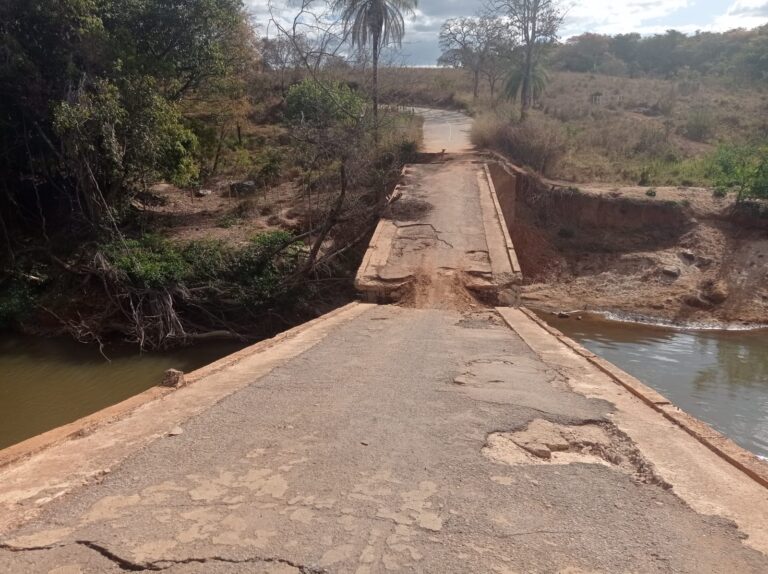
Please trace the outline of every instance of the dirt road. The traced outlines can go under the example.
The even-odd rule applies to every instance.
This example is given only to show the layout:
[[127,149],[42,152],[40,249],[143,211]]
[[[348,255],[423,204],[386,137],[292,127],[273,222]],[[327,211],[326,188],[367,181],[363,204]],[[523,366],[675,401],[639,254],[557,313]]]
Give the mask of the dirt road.
[[[507,308],[442,309],[354,304],[329,318],[240,357],[238,361],[87,436],[59,445],[0,472],[0,572],[65,574],[159,570],[176,573],[295,573],[464,572],[483,573],[684,572],[763,573],[768,571],[768,492],[621,387],[518,310]],[[473,236],[439,235],[454,245]]]

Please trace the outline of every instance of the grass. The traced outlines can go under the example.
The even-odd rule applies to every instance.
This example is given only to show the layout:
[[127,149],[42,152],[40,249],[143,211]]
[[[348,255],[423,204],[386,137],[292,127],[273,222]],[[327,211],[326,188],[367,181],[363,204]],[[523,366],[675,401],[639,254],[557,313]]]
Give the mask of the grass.
[[712,157],[720,144],[758,140],[768,138],[768,93],[734,85],[718,78],[703,78],[694,84],[682,79],[636,78],[554,71],[545,93],[532,112],[530,121],[538,126],[524,129],[516,125],[517,104],[490,99],[488,85],[481,85],[480,97],[473,101],[469,74],[455,69],[384,69],[382,85],[388,101],[440,106],[445,101],[454,104],[443,107],[462,107],[477,118],[473,138],[477,145],[494,148],[550,177],[577,182],[599,182],[654,186],[712,186]]

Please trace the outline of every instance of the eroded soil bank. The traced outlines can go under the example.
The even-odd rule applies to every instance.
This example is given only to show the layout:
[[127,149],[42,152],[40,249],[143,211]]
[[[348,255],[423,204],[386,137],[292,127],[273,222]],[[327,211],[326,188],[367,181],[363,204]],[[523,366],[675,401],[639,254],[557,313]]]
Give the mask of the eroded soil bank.
[[694,188],[656,188],[649,197],[647,188],[598,186],[576,188],[539,180],[502,161],[491,165],[493,178],[525,278],[522,299],[527,306],[558,312],[576,310],[611,311],[638,318],[642,317],[679,323],[745,325],[768,323],[768,220],[753,207],[736,206],[732,200],[714,198],[709,190]]

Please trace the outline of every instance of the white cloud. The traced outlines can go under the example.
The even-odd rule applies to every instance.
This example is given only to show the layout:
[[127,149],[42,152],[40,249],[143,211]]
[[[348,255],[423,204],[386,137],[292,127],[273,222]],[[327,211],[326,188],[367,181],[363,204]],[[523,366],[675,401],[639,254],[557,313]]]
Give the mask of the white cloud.
[[[768,23],[768,0],[730,0],[730,6],[727,1],[701,0],[563,0],[563,5],[568,8],[566,20],[561,35],[565,38],[587,32],[610,34],[637,32],[645,35],[664,32],[671,28],[687,33],[698,31],[723,31],[739,27],[752,28]],[[406,34],[401,54],[410,64],[434,64],[439,54],[438,37],[440,26],[447,18],[472,15],[485,4],[485,0],[419,0],[419,7],[413,17],[408,19]],[[295,0],[272,0],[282,21],[289,20],[296,11]],[[267,7],[268,0],[245,0],[253,8],[265,31],[269,17]],[[691,22],[688,17],[697,18],[699,22]],[[323,0],[317,0],[318,7],[323,5]]]
[[735,0],[726,13],[716,18],[711,27],[713,31],[722,31],[737,28],[754,28],[768,23],[768,0]]
[[637,31],[642,33],[646,22],[662,19],[691,4],[691,0],[615,0],[608,2],[601,0],[581,0],[568,10],[564,31],[564,36],[568,36],[582,33],[586,31],[605,34],[613,34]]

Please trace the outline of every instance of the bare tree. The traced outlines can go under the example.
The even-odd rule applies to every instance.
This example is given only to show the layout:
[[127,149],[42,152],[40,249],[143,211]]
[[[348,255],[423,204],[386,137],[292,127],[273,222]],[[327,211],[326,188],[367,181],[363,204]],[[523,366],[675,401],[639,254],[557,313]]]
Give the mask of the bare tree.
[[492,9],[501,16],[507,19],[510,25],[517,35],[523,48],[522,82],[521,91],[521,118],[525,119],[534,99],[533,88],[534,88],[533,75],[540,46],[556,40],[565,15],[557,0],[491,0]]
[[438,61],[439,65],[447,65],[466,69],[472,74],[473,82],[473,97],[477,99],[479,92],[480,76],[490,74],[489,78],[493,78],[491,85],[495,87],[497,75],[494,67],[497,62],[496,57],[503,45],[513,39],[508,32],[509,28],[502,19],[489,16],[479,16],[477,17],[465,17],[446,20],[441,29],[439,39],[443,52]]
[[261,48],[263,65],[268,70],[276,74],[279,79],[281,92],[284,94],[288,83],[290,83],[302,65],[301,54],[309,51],[310,42],[300,34],[291,39],[279,33],[275,38],[263,38]]

